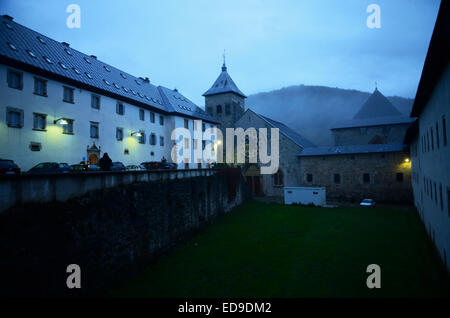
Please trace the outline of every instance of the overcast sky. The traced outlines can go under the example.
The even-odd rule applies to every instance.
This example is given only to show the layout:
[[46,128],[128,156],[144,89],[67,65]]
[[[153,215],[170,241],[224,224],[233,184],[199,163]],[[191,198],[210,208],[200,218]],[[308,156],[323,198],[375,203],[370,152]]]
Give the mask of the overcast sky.
[[[220,72],[223,52],[225,48],[228,71],[240,89],[247,95],[298,84],[331,86],[373,92],[375,80],[380,90],[386,94],[414,98],[439,6],[439,0],[354,0],[348,1],[332,0],[293,0],[289,1],[233,0],[220,1],[210,0],[119,1],[81,0],[0,0],[1,13],[13,16],[17,22],[57,40],[69,42],[72,47],[84,53],[96,55],[101,60],[136,76],[149,77],[153,84],[179,88],[180,92],[200,106],[204,106],[203,94],[212,84]],[[367,14],[366,9],[370,3],[378,4],[381,9],[381,29],[369,29],[366,24]],[[66,26],[67,6],[73,3],[81,7],[81,29],[70,29]]]

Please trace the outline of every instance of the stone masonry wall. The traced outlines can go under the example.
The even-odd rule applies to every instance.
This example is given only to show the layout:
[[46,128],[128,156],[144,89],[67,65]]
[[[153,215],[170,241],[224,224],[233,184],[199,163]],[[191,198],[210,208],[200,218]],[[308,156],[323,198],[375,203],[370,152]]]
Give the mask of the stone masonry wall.
[[[135,183],[91,192],[81,197],[62,202],[37,203],[15,206],[0,214],[0,268],[1,294],[7,295],[60,296],[94,295],[101,294],[107,289],[134,275],[147,266],[158,255],[182,240],[193,231],[209,223],[243,202],[248,196],[248,191],[239,172],[239,177],[230,188],[230,178],[220,174],[191,178]],[[78,264],[81,268],[82,288],[77,290],[66,288],[66,269],[69,264]],[[236,189],[235,195],[230,195],[231,189]]]
[[[404,160],[410,156],[407,152],[392,152],[390,153],[380,153],[345,155],[301,157],[301,162],[302,186],[325,187],[328,201],[352,201],[357,202],[365,198],[371,198],[378,202],[385,202],[412,203],[411,174],[411,163]],[[370,173],[370,183],[364,183],[363,177],[364,173]],[[334,181],[334,174],[340,174],[340,183],[336,184]],[[397,173],[403,173],[403,181],[397,181]],[[308,182],[307,177],[308,174],[312,174],[312,182]]]

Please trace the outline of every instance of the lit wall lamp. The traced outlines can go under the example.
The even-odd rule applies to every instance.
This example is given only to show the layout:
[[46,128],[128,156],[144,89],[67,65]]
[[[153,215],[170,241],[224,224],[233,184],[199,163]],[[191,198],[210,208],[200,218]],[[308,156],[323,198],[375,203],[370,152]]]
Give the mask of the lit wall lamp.
[[133,132],[132,131],[131,136],[135,136],[134,135],[137,137],[141,137],[142,135],[143,134],[139,131],[135,131],[137,132]]
[[67,120],[63,118],[59,118],[59,119],[54,120],[54,124],[58,124],[59,123],[61,125],[67,125],[68,123],[68,121]]
[[405,158],[404,161],[404,162],[409,163],[410,161],[410,159],[409,158]]

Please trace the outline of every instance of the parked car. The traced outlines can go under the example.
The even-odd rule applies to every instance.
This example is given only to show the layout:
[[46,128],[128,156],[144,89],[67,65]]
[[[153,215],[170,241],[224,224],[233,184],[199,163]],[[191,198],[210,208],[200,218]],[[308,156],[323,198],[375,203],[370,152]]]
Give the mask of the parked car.
[[88,164],[86,168],[87,171],[100,171],[100,167],[97,165],[92,164]]
[[68,173],[71,171],[70,166],[66,163],[48,162],[44,162],[38,164],[29,170],[28,171],[27,173],[34,174],[38,174],[57,173]]
[[21,170],[13,160],[4,159],[0,159],[0,174],[20,174]]
[[126,169],[125,165],[121,162],[113,162],[111,167],[111,171],[125,171]]
[[70,171],[73,172],[82,172],[86,171],[86,165],[82,164],[72,164],[74,165],[70,165]]
[[360,204],[360,206],[369,207],[374,207],[375,205],[375,201],[372,199],[364,199]]
[[131,171],[138,171],[145,170],[147,169],[143,166],[139,165],[140,166],[136,165],[128,165],[127,167],[126,165],[126,170]]
[[153,161],[151,162],[143,162],[140,164],[146,168],[146,170],[153,170],[162,169],[161,162]]
[[177,164],[173,163],[166,163],[167,167],[167,169],[177,169]]

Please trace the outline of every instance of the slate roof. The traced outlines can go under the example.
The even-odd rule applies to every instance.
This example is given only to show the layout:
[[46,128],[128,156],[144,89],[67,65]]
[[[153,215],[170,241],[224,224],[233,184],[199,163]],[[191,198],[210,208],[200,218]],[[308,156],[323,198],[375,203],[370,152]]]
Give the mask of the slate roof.
[[26,68],[36,72],[41,72],[45,75],[52,76],[61,81],[66,81],[73,85],[77,85],[100,91],[101,93],[129,101],[170,114],[178,114],[201,119],[214,123],[218,123],[216,119],[188,100],[178,92],[159,86],[152,85],[148,79],[136,77],[99,60],[94,56],[87,55],[72,48],[67,43],[54,40],[13,21],[10,17],[3,15],[0,19],[0,62],[18,67]]
[[340,121],[331,127],[331,129],[361,127],[385,125],[402,124],[408,124],[414,121],[414,120],[398,111],[392,103],[376,88],[372,95],[367,100],[351,120]]
[[379,117],[385,117],[400,116],[402,115],[383,94],[382,95],[376,87],[376,89],[363,105],[353,118],[354,119],[359,119]]
[[376,126],[385,125],[408,124],[416,120],[407,116],[398,116],[396,117],[386,117],[368,118],[348,120],[344,121],[340,121],[330,128],[335,129],[347,128],[362,127]]
[[222,67],[222,71],[221,73],[214,83],[211,88],[204,93],[203,96],[209,96],[224,93],[232,92],[244,98],[246,98],[246,96],[241,92],[228,73],[227,68],[225,64],[225,62]]
[[261,115],[258,115],[270,125],[275,128],[278,128],[280,133],[281,133],[290,139],[295,143],[303,148],[310,147],[315,147],[315,144],[314,144],[307,139],[302,136],[284,124],[282,123]]
[[402,144],[368,144],[366,145],[358,145],[336,146],[329,146],[309,148],[305,148],[296,155],[300,157],[317,156],[349,154],[375,153],[394,152],[402,151],[406,150],[406,146]]

